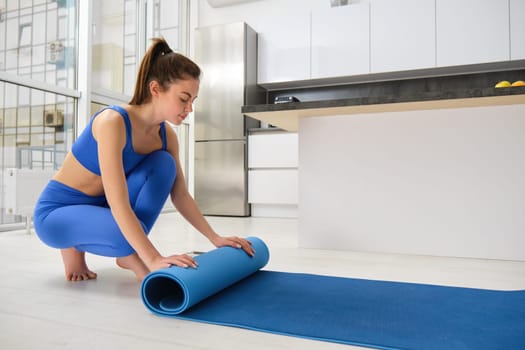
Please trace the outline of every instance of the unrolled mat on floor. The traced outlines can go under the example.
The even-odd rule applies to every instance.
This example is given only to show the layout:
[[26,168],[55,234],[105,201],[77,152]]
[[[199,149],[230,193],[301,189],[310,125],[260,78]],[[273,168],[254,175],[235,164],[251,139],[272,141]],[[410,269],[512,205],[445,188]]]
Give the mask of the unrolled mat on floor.
[[155,314],[208,323],[238,327],[260,331],[326,341],[384,349],[525,349],[525,291],[499,291],[334,277],[317,275],[279,272],[261,270],[269,260],[268,248],[259,238],[249,237],[257,253],[252,259],[241,250],[227,247],[216,249],[195,258],[199,264],[198,269],[172,267],[150,273],[142,282],[141,293],[144,304]]

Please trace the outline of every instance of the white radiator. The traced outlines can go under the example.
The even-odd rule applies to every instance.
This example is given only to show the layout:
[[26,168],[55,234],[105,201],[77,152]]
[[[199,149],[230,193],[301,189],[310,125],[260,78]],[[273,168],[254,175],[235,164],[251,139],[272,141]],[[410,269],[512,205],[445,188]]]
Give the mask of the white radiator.
[[54,170],[32,169],[27,169],[7,168],[5,175],[5,195],[4,202],[7,214],[13,215],[32,216],[33,210],[36,202],[42,190],[52,177],[56,171]]

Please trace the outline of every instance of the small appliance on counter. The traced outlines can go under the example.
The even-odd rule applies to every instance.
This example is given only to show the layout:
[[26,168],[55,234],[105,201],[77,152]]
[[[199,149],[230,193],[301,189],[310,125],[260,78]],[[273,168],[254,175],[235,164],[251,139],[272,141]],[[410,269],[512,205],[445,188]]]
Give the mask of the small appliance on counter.
[[295,102],[300,102],[299,99],[294,96],[276,96],[274,100],[274,104],[288,103]]

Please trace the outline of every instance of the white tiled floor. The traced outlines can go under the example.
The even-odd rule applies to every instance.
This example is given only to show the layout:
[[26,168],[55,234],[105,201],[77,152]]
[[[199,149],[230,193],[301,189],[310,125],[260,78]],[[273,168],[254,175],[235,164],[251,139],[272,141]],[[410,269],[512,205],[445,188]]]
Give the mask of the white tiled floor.
[[[0,340],[1,349],[154,349],[349,349],[354,347],[225,327],[159,317],[148,312],[139,297],[139,283],[130,272],[119,269],[112,259],[88,255],[88,265],[100,275],[96,281],[69,283],[64,280],[59,252],[43,245],[35,236],[20,232],[0,233]],[[361,278],[497,289],[525,289],[525,262],[500,261],[315,250],[297,248],[297,221],[292,219],[228,218],[209,217],[210,223],[223,235],[259,236],[269,245],[271,257],[266,269],[279,271],[302,272]],[[152,239],[163,254],[212,249],[211,245],[190,227],[175,213],[162,214],[152,233]]]

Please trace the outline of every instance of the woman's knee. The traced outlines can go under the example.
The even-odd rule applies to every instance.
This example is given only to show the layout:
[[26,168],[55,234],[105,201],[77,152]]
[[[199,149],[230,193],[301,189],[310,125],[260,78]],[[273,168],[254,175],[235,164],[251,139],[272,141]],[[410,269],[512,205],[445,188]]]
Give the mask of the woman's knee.
[[74,244],[68,240],[68,235],[63,234],[63,227],[51,220],[46,219],[41,217],[41,215],[36,215],[33,219],[34,228],[36,235],[40,240],[42,242],[48,246],[53,248],[62,249],[71,247]]
[[169,152],[163,150],[159,150],[152,153],[148,156],[146,161],[151,167],[151,169],[155,169],[156,173],[162,174],[163,177],[172,176],[174,180],[177,172],[175,159],[173,157]]

